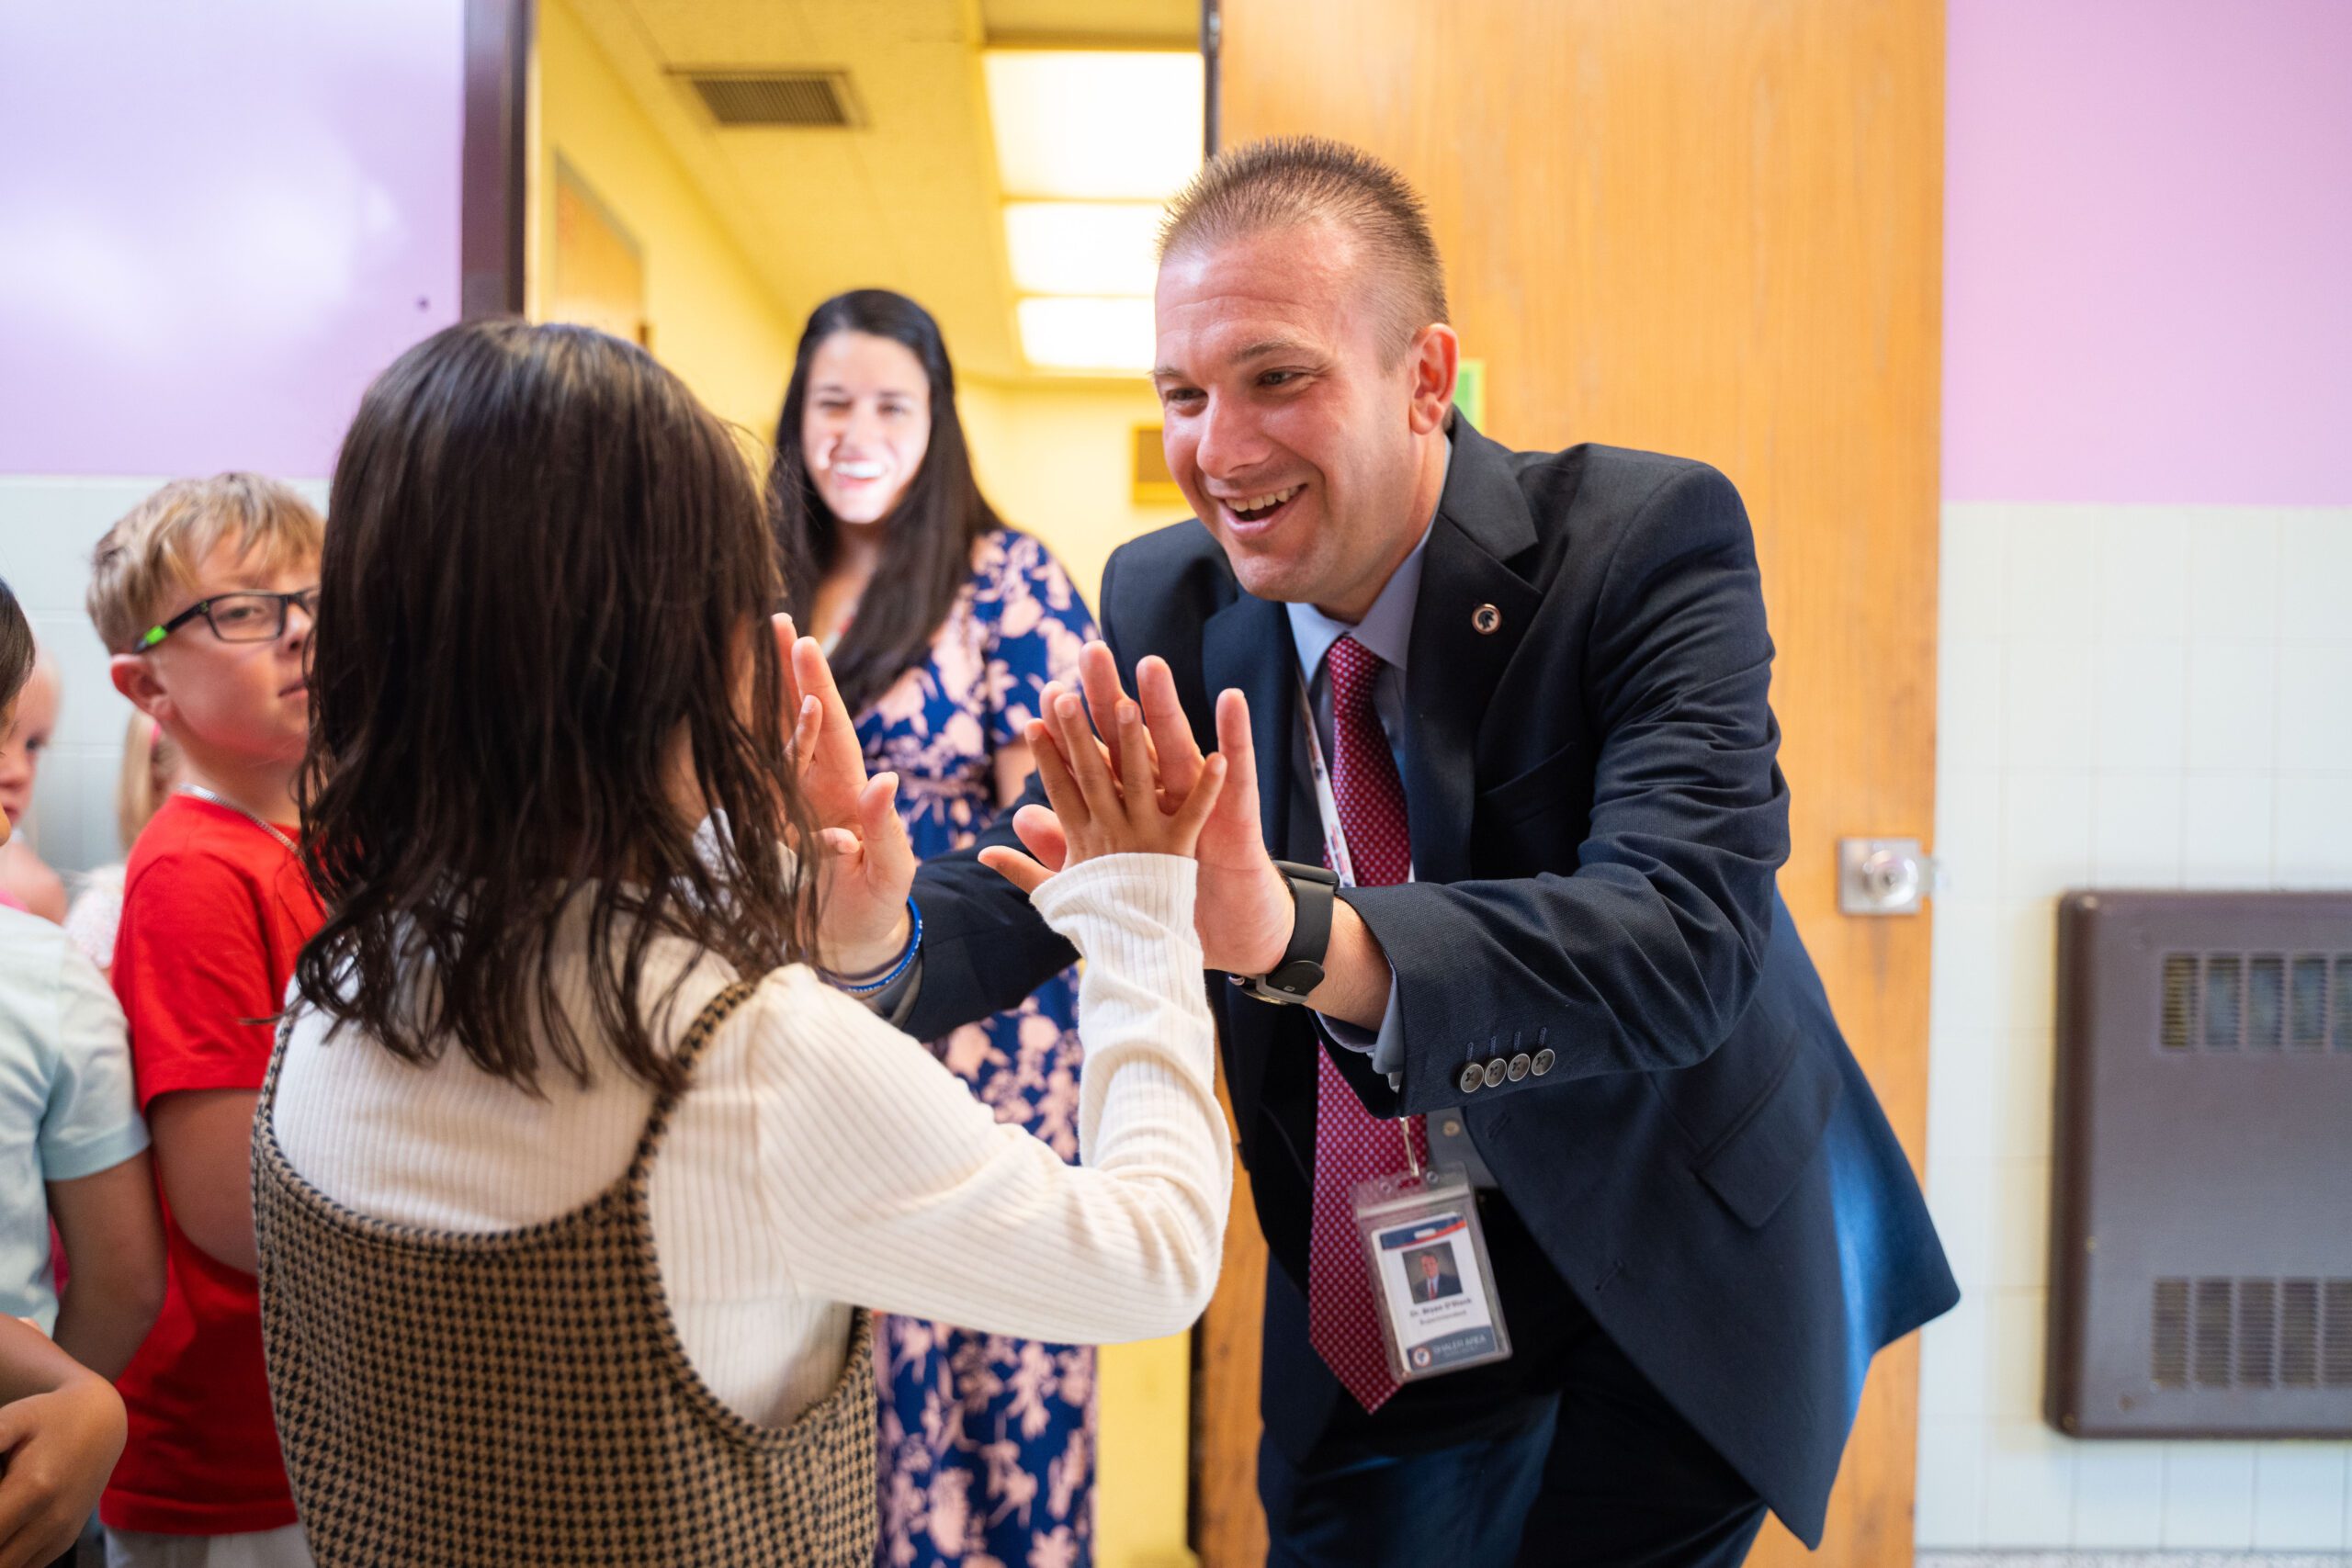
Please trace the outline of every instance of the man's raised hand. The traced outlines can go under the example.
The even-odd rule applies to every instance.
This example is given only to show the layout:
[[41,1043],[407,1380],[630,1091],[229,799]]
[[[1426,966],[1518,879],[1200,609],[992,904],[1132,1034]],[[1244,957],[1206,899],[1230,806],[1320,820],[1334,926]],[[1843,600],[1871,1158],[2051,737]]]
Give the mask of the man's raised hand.
[[[1173,815],[1197,784],[1211,757],[1225,759],[1227,777],[1201,829],[1194,854],[1198,863],[1196,925],[1208,967],[1243,974],[1262,974],[1278,964],[1289,940],[1295,912],[1291,895],[1264,845],[1248,701],[1237,689],[1219,693],[1216,709],[1216,751],[1204,756],[1182,705],[1172,671],[1165,660],[1154,655],[1140,661],[1136,674],[1144,743],[1139,762],[1130,765],[1122,748],[1104,748],[1079,723],[1071,743],[1091,747],[1123,784],[1135,766],[1146,766],[1161,813]],[[1081,651],[1079,672],[1089,707],[1096,717],[1116,715],[1126,697],[1108,646],[1094,641]],[[1062,863],[1064,829],[1052,813],[1032,807],[1015,815],[1014,830],[1041,865],[1052,870]],[[1058,685],[1046,688],[1048,710],[1062,698]],[[1045,738],[1059,745],[1066,732],[1047,726]],[[1063,750],[1066,766],[1075,753]]]
[[1121,697],[1110,709],[1115,747],[1098,744],[1079,698],[1066,692],[1052,692],[1043,705],[1049,718],[1030,721],[1026,733],[1051,809],[1054,840],[1059,851],[1054,870],[1010,847],[992,846],[981,852],[981,861],[1030,894],[1059,870],[1104,855],[1127,852],[1191,855],[1220,795],[1227,772],[1223,757],[1210,757],[1171,810],[1162,809],[1169,795],[1155,781],[1149,739],[1138,705]]

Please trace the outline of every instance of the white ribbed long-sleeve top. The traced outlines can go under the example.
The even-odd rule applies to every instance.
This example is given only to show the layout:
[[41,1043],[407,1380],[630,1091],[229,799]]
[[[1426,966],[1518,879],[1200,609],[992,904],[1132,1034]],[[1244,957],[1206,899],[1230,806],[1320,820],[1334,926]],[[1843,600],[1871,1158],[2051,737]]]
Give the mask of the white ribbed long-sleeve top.
[[[1193,923],[1193,863],[1178,857],[1124,853],[1082,863],[1053,877],[1035,897],[1039,911],[1087,960],[1080,987],[1080,1167],[993,1114],[924,1047],[798,964],[770,974],[709,1041],[652,1168],[650,1200],[663,1284],[691,1363],[725,1404],[754,1422],[783,1425],[829,1391],[844,1364],[853,1303],[1054,1342],[1113,1342],[1177,1332],[1199,1314],[1215,1285],[1231,1183],[1231,1146],[1213,1087],[1213,1040]],[[475,1233],[520,1228],[585,1204],[625,1172],[653,1103],[652,1091],[608,1057],[583,1089],[556,1067],[541,1074],[542,1099],[481,1071],[453,1046],[419,1067],[306,1010],[291,1025],[272,1122],[283,1152],[300,1177],[337,1202],[395,1224]],[[669,1026],[674,1034],[735,976],[701,951],[673,938],[648,966],[650,993],[686,972]],[[560,957],[560,994],[575,1019],[587,1020],[585,942]]]

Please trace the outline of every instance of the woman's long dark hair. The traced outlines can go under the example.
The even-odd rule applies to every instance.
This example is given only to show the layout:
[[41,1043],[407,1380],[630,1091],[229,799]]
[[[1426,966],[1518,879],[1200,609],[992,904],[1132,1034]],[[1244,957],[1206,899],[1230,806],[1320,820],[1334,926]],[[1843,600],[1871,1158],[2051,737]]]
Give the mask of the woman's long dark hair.
[[[452,1039],[480,1068],[536,1091],[543,1050],[581,1083],[591,1078],[589,1052],[558,1001],[556,934],[562,921],[585,919],[594,1025],[632,1074],[666,1089],[680,1078],[653,1029],[675,988],[645,995],[648,950],[663,933],[684,937],[751,977],[807,953],[812,930],[813,879],[794,876],[784,850],[811,830],[786,760],[778,657],[768,620],[781,586],[753,466],[725,426],[645,352],[596,331],[505,321],[452,326],[404,354],[366,393],[335,466],[312,651],[311,740],[301,786],[303,859],[330,911],[295,967],[301,998],[338,1022],[356,1024],[402,1060],[426,1062]],[[682,807],[681,736],[707,827]]]
[[830,659],[849,711],[858,714],[922,658],[972,570],[973,545],[1000,522],[976,484],[956,402],[954,374],[938,325],[923,308],[895,291],[864,288],[837,296],[818,307],[804,328],[778,423],[769,490],[776,536],[784,557],[788,609],[803,630],[814,633],[813,613],[819,589],[838,557],[841,525],[822,501],[808,472],[802,429],[811,361],[823,342],[842,332],[865,333],[899,343],[914,353],[929,380],[931,427],[925,459],[885,525],[888,533],[879,564],[849,628]]

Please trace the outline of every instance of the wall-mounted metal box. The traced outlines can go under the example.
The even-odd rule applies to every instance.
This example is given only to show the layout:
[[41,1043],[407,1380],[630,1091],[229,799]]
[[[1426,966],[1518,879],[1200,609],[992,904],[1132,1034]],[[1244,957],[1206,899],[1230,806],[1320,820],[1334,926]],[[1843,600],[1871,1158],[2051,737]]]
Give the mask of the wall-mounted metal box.
[[2352,894],[2126,893],[2076,893],[2061,901],[2058,935],[2056,1115],[2046,1416],[2075,1436],[2325,1437],[2352,1435]]

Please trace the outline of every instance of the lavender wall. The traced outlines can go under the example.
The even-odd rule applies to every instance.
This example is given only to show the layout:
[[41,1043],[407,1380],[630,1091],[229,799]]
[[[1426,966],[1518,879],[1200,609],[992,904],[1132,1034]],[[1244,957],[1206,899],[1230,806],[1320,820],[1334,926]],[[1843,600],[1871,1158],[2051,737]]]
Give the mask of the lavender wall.
[[2312,504],[2352,502],[2352,5],[2343,0],[1950,0],[1948,50],[1944,453],[1945,499]]
[[128,705],[111,690],[102,650],[81,608],[90,547],[107,525],[165,477],[248,467],[297,480],[320,499],[344,428],[367,382],[402,348],[458,317],[464,0],[242,0],[197,6],[156,0],[0,4],[0,567],[62,667],[65,701],[24,830],[50,863],[69,873],[119,858],[112,801]]
[[0,473],[158,475],[246,467],[288,475],[322,475],[366,381],[404,346],[458,317],[463,0],[247,0],[199,6],[137,0],[74,0],[74,4],[9,6],[0,21]]

